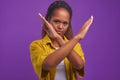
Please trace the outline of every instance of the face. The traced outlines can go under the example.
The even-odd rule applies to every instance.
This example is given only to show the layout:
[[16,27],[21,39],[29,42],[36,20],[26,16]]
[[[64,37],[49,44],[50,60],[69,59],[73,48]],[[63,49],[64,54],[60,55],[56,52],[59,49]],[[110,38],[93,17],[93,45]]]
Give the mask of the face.
[[59,35],[63,37],[63,36],[67,30],[69,26],[70,20],[70,16],[67,10],[63,8],[58,8],[60,9],[56,9],[53,14],[49,22],[50,22],[55,30]]

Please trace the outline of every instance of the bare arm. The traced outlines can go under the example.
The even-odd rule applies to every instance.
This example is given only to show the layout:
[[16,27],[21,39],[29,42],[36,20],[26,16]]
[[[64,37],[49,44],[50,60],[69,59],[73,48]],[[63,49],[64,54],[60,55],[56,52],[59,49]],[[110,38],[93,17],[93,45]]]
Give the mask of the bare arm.
[[[79,71],[82,67],[83,69],[84,63],[84,62],[82,58],[74,51],[73,52],[73,49],[67,57],[72,64],[74,68],[78,69]],[[79,36],[79,40],[80,40],[84,38],[89,28],[93,21],[93,16],[91,16],[84,24],[77,35],[75,36]]]
[[65,57],[69,55],[69,54],[72,50],[73,48],[79,40],[80,39],[74,38],[70,40],[70,41],[66,43],[57,50],[52,53],[44,60],[43,67],[45,70],[49,70],[59,64]]
[[[64,57],[67,57],[69,61],[70,61],[74,68],[79,70],[84,66],[84,62],[82,58],[80,58],[82,57],[77,54],[79,53],[76,53],[73,49],[72,47],[72,49],[68,54],[68,55]],[[67,46],[64,45],[66,45],[64,40],[62,39],[58,39],[58,41],[60,45],[60,46],[64,46],[66,47],[63,49],[68,50],[66,48]],[[69,47],[72,45],[70,44],[68,47]],[[68,43],[69,45],[69,42]],[[77,42],[76,41],[76,43],[77,43]],[[64,52],[64,51],[63,50],[63,52]]]
[[49,70],[54,67],[58,64],[66,57],[68,57],[68,58],[72,64],[74,68],[75,67],[77,69],[83,68],[82,67],[84,64],[83,60],[81,58],[77,53],[73,51],[73,48],[79,40],[83,39],[87,31],[91,24],[93,19],[92,17],[88,20],[86,21],[79,33],[68,42],[66,44],[64,41],[56,32],[52,27],[52,26],[40,13],[39,15],[43,22],[45,22],[49,31],[46,30],[46,31],[49,35],[49,37],[54,38],[58,43],[61,47],[59,47],[61,48],[57,50],[48,56],[47,57],[44,61],[43,64],[43,69],[45,70]]

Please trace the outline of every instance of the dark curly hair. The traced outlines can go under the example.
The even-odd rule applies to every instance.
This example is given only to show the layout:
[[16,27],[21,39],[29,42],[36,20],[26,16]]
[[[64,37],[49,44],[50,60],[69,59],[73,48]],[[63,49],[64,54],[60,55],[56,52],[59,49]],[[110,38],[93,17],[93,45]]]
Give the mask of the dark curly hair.
[[[73,34],[71,22],[72,14],[72,10],[70,6],[64,1],[54,1],[48,8],[46,16],[45,15],[46,20],[50,19],[52,16],[54,11],[59,8],[63,8],[67,10],[69,12],[70,16],[70,23],[68,28],[64,35],[66,36],[64,37],[68,37],[66,38],[70,40],[73,36]],[[47,25],[43,24],[42,29],[42,38],[47,34],[43,29],[43,28]]]

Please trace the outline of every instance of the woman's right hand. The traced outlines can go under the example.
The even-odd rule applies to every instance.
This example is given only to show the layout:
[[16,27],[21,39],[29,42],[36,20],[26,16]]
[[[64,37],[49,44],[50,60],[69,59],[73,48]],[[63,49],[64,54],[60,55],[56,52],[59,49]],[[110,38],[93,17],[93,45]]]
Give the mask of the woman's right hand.
[[40,18],[46,25],[46,27],[44,29],[50,38],[55,39],[61,36],[57,34],[57,33],[49,22],[39,13],[38,14]]
[[87,32],[93,21],[93,16],[91,16],[83,25],[79,32],[78,33],[75,37],[80,40],[84,38]]

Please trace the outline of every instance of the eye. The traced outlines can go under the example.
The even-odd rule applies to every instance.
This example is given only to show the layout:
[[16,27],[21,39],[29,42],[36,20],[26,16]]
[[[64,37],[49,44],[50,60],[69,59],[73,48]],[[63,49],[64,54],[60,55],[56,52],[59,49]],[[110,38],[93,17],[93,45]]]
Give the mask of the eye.
[[63,22],[64,27],[65,26],[68,26],[68,22]]
[[56,24],[60,24],[60,21],[58,20],[54,20],[55,25]]

